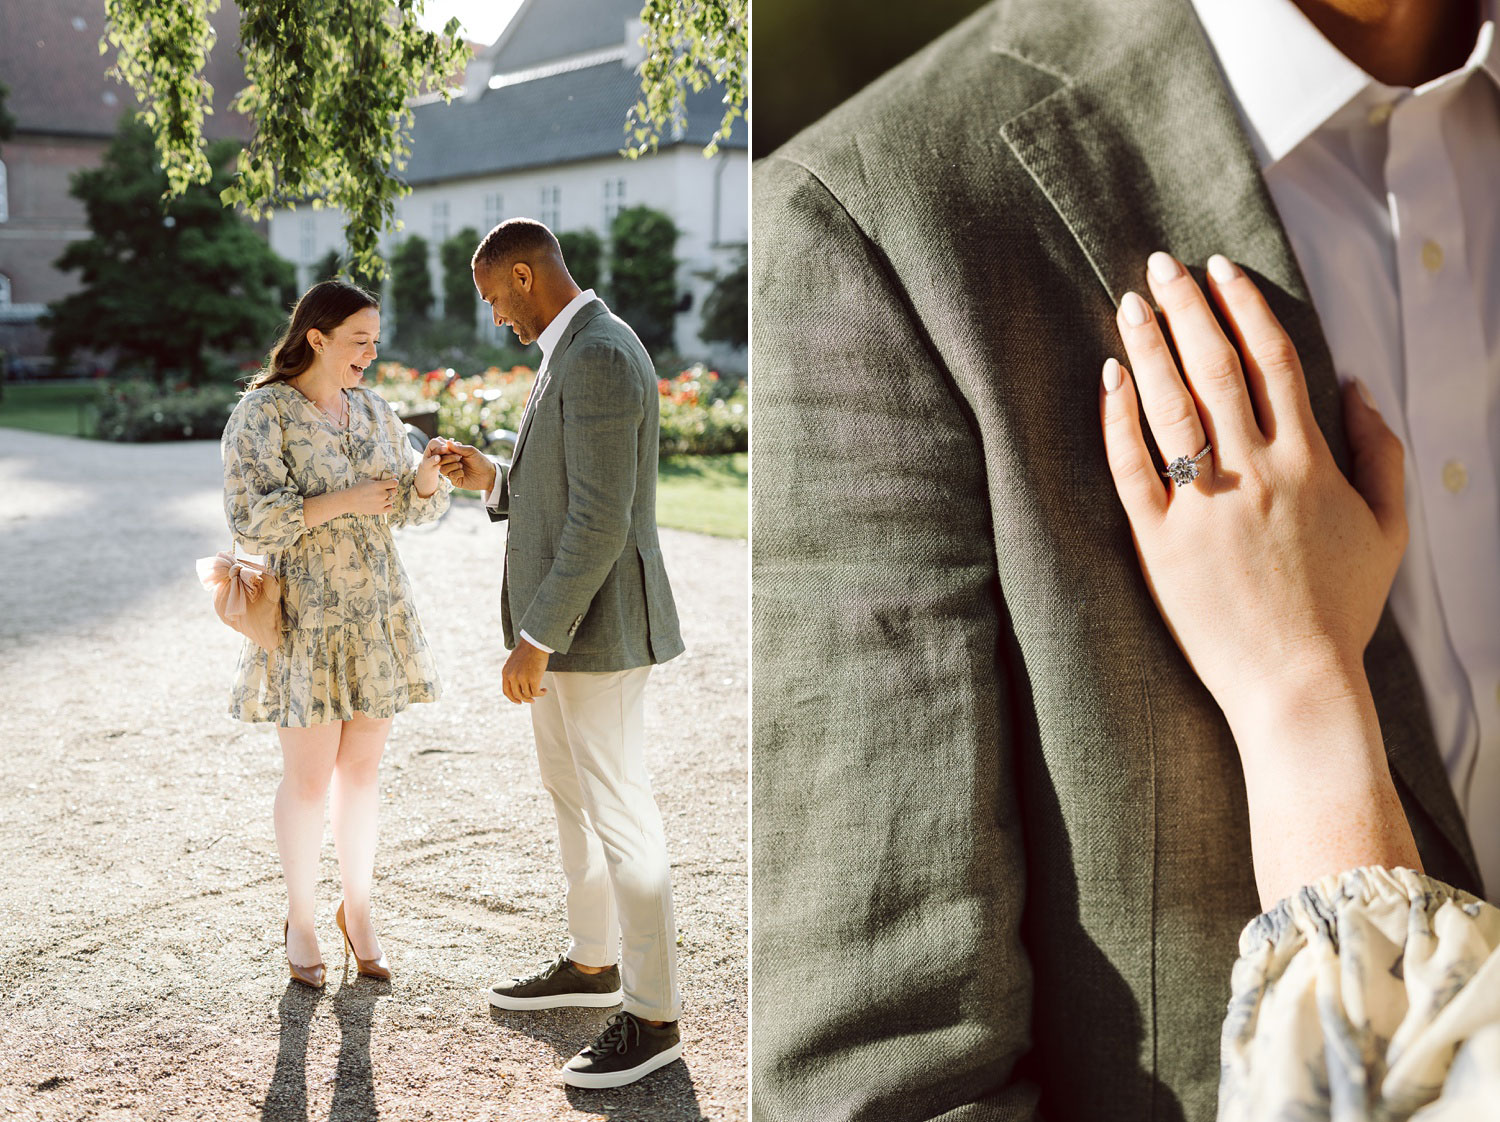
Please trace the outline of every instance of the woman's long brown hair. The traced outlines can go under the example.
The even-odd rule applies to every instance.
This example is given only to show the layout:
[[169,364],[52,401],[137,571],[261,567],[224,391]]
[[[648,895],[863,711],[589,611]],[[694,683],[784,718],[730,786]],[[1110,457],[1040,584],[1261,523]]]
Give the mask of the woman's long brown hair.
[[309,368],[315,357],[315,352],[306,340],[307,332],[315,328],[328,335],[353,314],[367,307],[380,308],[375,296],[363,288],[347,281],[334,279],[321,282],[308,289],[298,301],[285,331],[272,348],[266,364],[250,382],[247,391],[297,376]]

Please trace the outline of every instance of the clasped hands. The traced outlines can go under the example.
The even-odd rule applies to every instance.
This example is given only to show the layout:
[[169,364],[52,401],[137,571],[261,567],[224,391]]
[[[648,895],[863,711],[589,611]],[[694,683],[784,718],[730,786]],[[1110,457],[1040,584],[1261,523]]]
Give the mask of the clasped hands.
[[[1341,473],[1317,424],[1296,350],[1254,283],[1235,265],[1217,254],[1207,262],[1209,294],[1229,324],[1232,340],[1221,330],[1201,289],[1184,267],[1163,252],[1148,259],[1148,288],[1162,310],[1162,319],[1133,291],[1121,300],[1117,322],[1131,370],[1110,359],[1105,364],[1100,406],[1106,455],[1150,592],[1182,652],[1231,720],[1287,698],[1362,687],[1363,653],[1375,629],[1407,542],[1401,443],[1353,381],[1344,387],[1344,413],[1352,454],[1352,485]],[[1164,478],[1146,445],[1138,416],[1137,395],[1163,458],[1190,457],[1211,443],[1195,481],[1179,486]],[[1168,346],[1168,333],[1182,359],[1181,371]]]

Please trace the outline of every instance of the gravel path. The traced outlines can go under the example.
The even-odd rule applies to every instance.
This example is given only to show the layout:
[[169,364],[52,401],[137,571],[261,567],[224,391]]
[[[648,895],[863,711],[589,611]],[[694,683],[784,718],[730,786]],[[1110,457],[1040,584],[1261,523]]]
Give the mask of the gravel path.
[[325,844],[318,927],[331,982],[319,995],[287,981],[280,931],[284,903],[270,810],[281,767],[273,729],[228,718],[228,684],[240,640],[214,617],[192,562],[225,547],[217,443],[117,446],[0,428],[0,1119],[607,1119],[648,1122],[746,1118],[746,837],[747,553],[744,543],[664,530],[661,536],[689,651],[654,672],[647,694],[649,757],[672,857],[684,1009],[684,1060],[628,1089],[578,1092],[559,1083],[557,1068],[601,1027],[609,1009],[506,1013],[486,1005],[488,984],[566,947],[552,807],[538,780],[528,715],[500,695],[499,589],[503,534],[473,502],[459,501],[441,523],[397,535],[447,694],[398,715],[385,760],[375,916],[396,975],[391,984],[340,978],[341,944],[332,919],[339,885],[331,838]]

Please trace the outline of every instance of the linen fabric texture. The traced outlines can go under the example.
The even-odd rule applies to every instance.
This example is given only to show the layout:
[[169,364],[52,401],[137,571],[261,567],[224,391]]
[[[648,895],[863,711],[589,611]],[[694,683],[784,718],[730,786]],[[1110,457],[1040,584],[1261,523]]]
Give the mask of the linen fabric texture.
[[1323,1118],[1336,1122],[1468,1122],[1493,1116],[1500,1097],[1500,909],[1413,870],[1371,867],[1325,876],[1252,921],[1242,933],[1223,1032],[1219,1122],[1269,1122],[1282,1119]]
[[[1196,270],[1216,251],[1246,267],[1299,348],[1315,415],[1343,472],[1349,467],[1337,380],[1302,278],[1189,0],[1005,0],[990,5],[755,166],[753,190],[753,767],[753,1109],[756,1120],[911,1119],[1112,1122],[1213,1119],[1217,1110],[1220,1036],[1239,930],[1257,911],[1242,771],[1223,715],[1178,651],[1147,590],[1105,459],[1099,421],[1100,366],[1120,348],[1114,310],[1125,291],[1141,289],[1148,253],[1163,248]],[[1437,751],[1411,655],[1387,611],[1365,655],[1392,774],[1428,874],[1478,893],[1473,851]]]
[[555,672],[611,672],[665,662],[684,650],[676,609],[660,549],[655,517],[659,428],[659,397],[654,367],[635,333],[598,299],[578,309],[536,383],[497,508],[487,508],[492,522],[509,518],[502,589],[502,623],[506,645],[513,648],[522,629],[552,650],[547,668]]
[[[442,692],[437,670],[415,608],[410,583],[396,549],[392,528],[434,521],[449,506],[452,484],[440,476],[438,490],[425,499],[416,494],[415,475],[421,458],[409,444],[402,424],[381,395],[362,387],[348,390],[348,429],[340,431],[298,390],[280,381],[248,392],[237,404],[222,435],[226,515],[232,535],[248,552],[269,554],[267,566],[282,583],[283,626],[279,645],[273,654],[247,640],[236,666],[229,713],[240,720],[303,728],[363,714],[378,718],[392,716],[410,703],[436,701]],[[370,478],[397,478],[393,512],[388,515],[343,514],[318,526],[307,526],[302,513],[305,498],[351,487]]]

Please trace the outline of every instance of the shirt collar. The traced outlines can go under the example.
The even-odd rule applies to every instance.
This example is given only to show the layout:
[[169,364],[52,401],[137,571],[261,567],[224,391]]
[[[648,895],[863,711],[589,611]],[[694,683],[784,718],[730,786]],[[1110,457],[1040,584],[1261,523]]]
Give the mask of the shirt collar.
[[588,288],[572,299],[552,320],[536,339],[542,354],[542,362],[545,363],[560,341],[569,324],[579,310],[596,298],[594,290]]
[[[1220,64],[1263,171],[1275,164],[1369,86],[1393,94],[1403,91],[1382,85],[1339,51],[1317,29],[1292,0],[1193,0],[1194,7]],[[1483,0],[1484,15],[1474,49],[1463,68],[1418,87],[1418,92],[1480,67],[1500,84],[1500,38],[1496,34],[1497,0]]]

